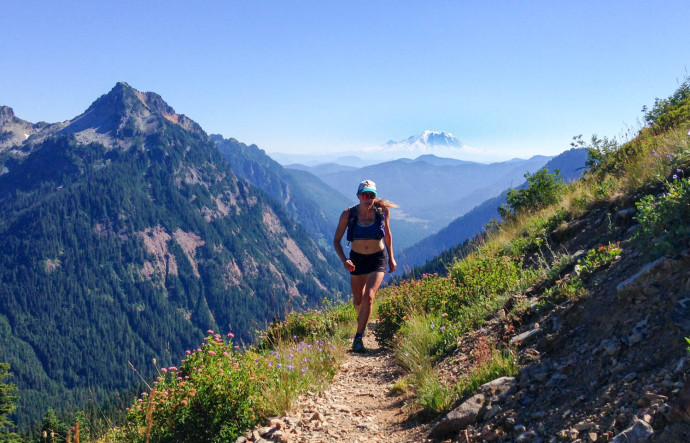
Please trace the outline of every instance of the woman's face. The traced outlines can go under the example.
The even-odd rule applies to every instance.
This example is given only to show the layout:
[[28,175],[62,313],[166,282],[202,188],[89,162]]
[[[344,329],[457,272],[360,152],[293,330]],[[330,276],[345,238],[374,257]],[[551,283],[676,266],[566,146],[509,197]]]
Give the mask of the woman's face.
[[375,194],[371,192],[364,192],[357,195],[359,199],[361,204],[363,204],[366,208],[371,209],[373,206],[376,199],[376,194]]

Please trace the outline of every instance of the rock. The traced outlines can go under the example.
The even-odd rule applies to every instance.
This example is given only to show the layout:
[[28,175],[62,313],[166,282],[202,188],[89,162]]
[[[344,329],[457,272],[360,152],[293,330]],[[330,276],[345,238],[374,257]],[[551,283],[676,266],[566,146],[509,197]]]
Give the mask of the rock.
[[526,443],[531,442],[535,439],[536,435],[536,431],[530,430],[532,431],[521,432],[515,440],[515,443]]
[[492,403],[502,403],[506,398],[514,393],[517,387],[517,382],[515,377],[500,377],[479,387],[477,391],[482,394]]
[[617,295],[619,300],[623,302],[633,302],[645,299],[645,295],[653,295],[660,292],[656,284],[668,279],[664,278],[680,271],[682,267],[687,266],[684,260],[676,260],[666,257],[662,257],[642,267],[637,273],[620,283],[617,287]]
[[273,431],[273,428],[266,426],[262,427],[261,427],[256,430],[259,436],[262,437],[263,437],[269,434]]
[[371,422],[362,422],[357,425],[358,428],[374,432],[378,431],[378,427],[375,423]]
[[643,442],[650,438],[654,431],[652,427],[646,422],[640,420],[637,421],[631,426],[613,438],[612,443],[634,443]]
[[684,298],[675,302],[673,309],[671,313],[671,319],[674,325],[680,329],[682,333],[690,333],[690,298]]
[[483,417],[484,420],[489,420],[498,414],[502,410],[500,406],[496,405],[494,405],[489,409],[487,410]]
[[685,421],[690,421],[690,383],[685,382],[685,384],[678,393],[671,405],[670,419],[672,422]]
[[629,226],[634,219],[633,217],[637,210],[635,207],[633,207],[617,211],[614,217],[614,222],[616,226]]
[[621,344],[619,340],[615,339],[606,339],[600,344],[599,348],[605,355],[610,356],[615,356],[620,352],[621,348]]
[[539,328],[536,328],[529,331],[520,334],[511,338],[509,342],[511,344],[523,343],[527,343],[541,333],[543,331]]
[[622,380],[625,383],[629,383],[636,379],[638,376],[638,374],[636,372],[632,372],[625,375]]
[[643,406],[658,405],[663,403],[668,400],[668,397],[650,392],[648,392],[642,397],[637,401],[638,406]]
[[587,421],[583,421],[578,423],[573,428],[580,432],[589,430],[590,429],[595,426],[595,424],[591,422]]
[[483,418],[480,415],[480,411],[484,405],[486,399],[483,394],[476,394],[449,413],[436,424],[430,433],[430,437],[435,438],[439,438],[455,434],[463,430],[468,426],[477,422]]
[[246,443],[248,439],[243,436],[239,436],[235,441],[235,443]]

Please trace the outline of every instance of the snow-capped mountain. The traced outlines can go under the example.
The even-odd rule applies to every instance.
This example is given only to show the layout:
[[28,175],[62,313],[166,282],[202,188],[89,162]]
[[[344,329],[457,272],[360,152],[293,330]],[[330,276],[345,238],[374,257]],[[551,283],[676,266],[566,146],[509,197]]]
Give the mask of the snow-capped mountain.
[[414,158],[423,155],[431,154],[440,157],[468,160],[472,155],[481,154],[481,150],[464,145],[451,133],[443,131],[433,131],[427,130],[417,135],[413,136],[401,141],[389,141],[384,145],[371,147],[364,149],[365,152],[375,155],[381,155],[400,158],[401,157]]
[[403,141],[398,142],[391,140],[387,142],[385,146],[400,149],[420,148],[422,149],[437,146],[447,146],[460,148],[462,145],[458,139],[453,134],[444,131],[440,132],[427,130],[418,135],[412,136]]

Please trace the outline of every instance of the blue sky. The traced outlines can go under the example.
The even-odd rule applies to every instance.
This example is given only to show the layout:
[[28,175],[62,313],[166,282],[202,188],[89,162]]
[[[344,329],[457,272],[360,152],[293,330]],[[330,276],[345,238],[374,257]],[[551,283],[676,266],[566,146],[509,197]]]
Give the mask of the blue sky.
[[652,105],[656,97],[669,97],[687,73],[690,33],[687,29],[687,2],[675,1],[284,1],[29,1],[0,2],[0,104],[11,106],[19,117],[31,121],[65,121],[81,113],[99,96],[122,80],[139,90],[158,92],[176,111],[192,118],[207,131],[255,144],[269,152],[307,153],[356,149],[404,139],[425,130],[450,131],[465,144],[486,151],[497,158],[526,157],[535,154],[553,155],[567,149],[574,134],[619,136],[629,129],[638,130],[642,105]]

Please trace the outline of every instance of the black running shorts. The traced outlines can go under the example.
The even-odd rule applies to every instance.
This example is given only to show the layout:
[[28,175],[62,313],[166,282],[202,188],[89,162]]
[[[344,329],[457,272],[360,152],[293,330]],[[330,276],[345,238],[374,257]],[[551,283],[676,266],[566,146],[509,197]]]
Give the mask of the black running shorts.
[[351,272],[351,275],[362,275],[377,272],[386,272],[386,268],[388,263],[388,255],[386,249],[370,254],[361,254],[354,251],[350,251],[350,259],[355,266],[355,270]]

